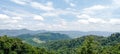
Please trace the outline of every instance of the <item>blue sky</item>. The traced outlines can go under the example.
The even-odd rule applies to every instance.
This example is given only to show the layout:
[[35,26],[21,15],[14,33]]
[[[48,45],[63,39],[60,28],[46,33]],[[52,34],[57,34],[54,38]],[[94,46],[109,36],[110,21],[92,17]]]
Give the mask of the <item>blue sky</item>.
[[1,0],[0,3],[0,29],[20,29],[24,28],[32,30],[56,30],[54,31],[63,30],[70,30],[87,31],[105,31],[120,32],[120,0]]

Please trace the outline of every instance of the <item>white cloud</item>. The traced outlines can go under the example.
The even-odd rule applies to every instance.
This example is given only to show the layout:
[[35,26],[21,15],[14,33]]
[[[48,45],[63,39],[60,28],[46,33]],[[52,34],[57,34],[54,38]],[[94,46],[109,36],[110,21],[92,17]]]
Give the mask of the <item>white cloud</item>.
[[[120,7],[120,0],[111,0],[112,3],[105,5],[99,5],[101,4],[91,6],[83,9],[82,12],[84,14],[93,15],[95,17],[100,17],[104,16],[105,17],[110,17],[114,16],[114,14],[117,8],[118,10]],[[113,12],[114,12],[114,13],[113,14]],[[100,16],[100,15],[101,15],[101,16]]]
[[83,13],[88,14],[96,14],[96,13],[105,9],[110,8],[107,6],[99,5],[96,5],[83,9]]
[[77,21],[83,24],[93,24],[94,23],[99,25],[100,24],[106,24],[108,22],[103,19],[97,18],[89,18],[87,19],[80,19]]
[[17,20],[23,20],[23,18],[19,17],[12,17],[12,19]]
[[77,5],[74,3],[72,3],[72,0],[64,0],[64,2],[65,2],[71,6],[71,7],[75,7]]
[[8,10],[2,10],[5,14],[16,17],[30,17],[34,15],[33,13],[23,10],[16,8],[18,9],[14,9],[14,11]]
[[17,16],[15,20],[15,17],[12,17],[5,14],[0,14],[0,22],[2,23],[6,23],[10,24],[14,23],[18,23],[20,21],[17,19],[21,19],[19,18],[21,17],[17,18]]
[[50,12],[46,12],[48,13],[44,13],[41,15],[46,17],[47,16],[58,16],[58,14]]
[[110,7],[110,9],[114,10],[120,8],[120,0],[112,0],[112,4],[108,6]]
[[7,20],[3,22],[11,24],[14,23],[18,23],[18,20]]
[[45,4],[44,4],[30,0],[10,0],[13,2],[18,3],[16,4],[26,5],[24,4],[32,6],[33,8],[40,9],[45,11],[49,11],[54,10],[53,3],[52,2],[48,2]]
[[25,5],[26,4],[25,0],[12,0],[10,1],[14,2],[18,4]]
[[98,5],[94,5],[94,6],[87,8],[83,9],[86,10],[92,11],[93,9],[93,11],[97,10],[101,10],[107,8],[106,6]]
[[86,19],[87,17],[87,19],[91,17],[90,16],[86,14],[83,14],[75,16],[78,18],[82,18]]
[[80,19],[79,18],[78,23],[83,24],[95,25],[93,24],[101,25],[116,25],[114,26],[120,25],[120,19],[116,19],[112,18],[104,20],[106,19],[103,18],[90,18],[86,19]]
[[53,24],[51,25],[47,25],[48,30],[62,30],[68,28],[64,25],[58,24]]
[[109,22],[111,24],[117,24],[115,25],[120,24],[120,19],[110,19]]
[[89,18],[88,21],[94,23],[99,23],[97,24],[102,23],[102,24],[105,23],[107,22],[103,19],[99,18]]
[[106,23],[105,19],[103,18],[104,19],[100,18],[94,18],[87,14],[83,14],[75,16],[80,20],[77,21],[84,24],[97,23],[99,24],[100,23]]
[[45,19],[43,17],[39,15],[36,15],[32,18],[35,20],[43,21]]
[[50,2],[51,3],[47,3],[47,5],[42,4],[37,2],[31,2],[31,4],[30,5],[35,8],[40,9],[46,11],[50,11],[55,9],[52,7],[52,3]]
[[66,14],[67,12],[63,10],[53,10],[55,11],[48,12],[41,14],[44,16],[52,16],[56,17],[57,15],[57,17],[62,14]]
[[65,9],[63,10],[59,9],[55,9],[55,10],[43,13],[42,12],[42,16],[48,16],[59,17],[61,15],[66,15],[71,14],[75,15],[78,14],[78,11],[76,11]]
[[89,21],[84,19],[80,20],[78,20],[78,23],[83,24],[89,24]]
[[45,26],[45,24],[43,23],[39,23],[35,25],[39,26]]
[[10,18],[10,17],[4,14],[0,14],[0,20],[5,20]]
[[113,4],[111,5],[115,5],[120,6],[120,0],[113,0]]
[[50,7],[54,6],[53,5],[53,3],[51,2],[47,2],[46,5]]
[[72,7],[77,6],[73,3],[70,3],[71,8]]

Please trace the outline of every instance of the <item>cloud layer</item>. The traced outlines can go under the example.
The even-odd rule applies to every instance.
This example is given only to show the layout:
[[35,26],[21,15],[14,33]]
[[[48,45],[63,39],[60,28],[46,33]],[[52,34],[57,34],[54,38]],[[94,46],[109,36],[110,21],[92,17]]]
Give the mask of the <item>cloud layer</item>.
[[[107,2],[103,0],[101,1],[93,0],[88,1],[83,0],[79,1],[69,0],[42,0],[44,1],[36,0],[10,0],[10,1],[1,1],[0,10],[0,29],[20,29],[25,28],[33,30],[66,30],[72,30],[89,31],[111,31],[120,32],[120,15],[119,17],[120,11],[119,12],[120,7],[120,3],[119,0],[108,0]],[[97,3],[95,3],[91,1],[95,1]],[[6,4],[5,2],[6,2],[8,3]],[[83,4],[86,3],[88,4]]]

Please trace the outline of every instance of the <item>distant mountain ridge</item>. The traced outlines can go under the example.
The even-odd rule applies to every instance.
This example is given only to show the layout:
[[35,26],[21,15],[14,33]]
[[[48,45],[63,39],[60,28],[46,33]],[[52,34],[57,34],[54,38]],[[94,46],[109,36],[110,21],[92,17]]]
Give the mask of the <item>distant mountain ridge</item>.
[[90,31],[86,32],[80,31],[55,31],[53,32],[64,34],[66,34],[73,38],[77,38],[82,36],[91,35],[106,36],[109,36],[113,33],[115,32],[111,32],[101,31]]
[[86,32],[80,31],[54,31],[40,30],[36,30],[36,31],[25,29],[14,30],[2,29],[1,31],[0,29],[0,33],[1,37],[3,35],[13,36],[17,36],[23,34],[35,34],[47,32],[58,33],[69,35],[70,37],[75,38],[87,35],[92,35],[90,34],[94,35],[103,36],[108,36],[113,33],[115,32],[111,32],[99,31],[90,31]]
[[0,33],[1,37],[3,35],[13,36],[17,36],[23,34],[35,34],[39,33],[46,32],[45,30],[39,30],[35,31],[26,29],[20,29],[12,30],[6,29],[2,29],[1,31],[0,29]]

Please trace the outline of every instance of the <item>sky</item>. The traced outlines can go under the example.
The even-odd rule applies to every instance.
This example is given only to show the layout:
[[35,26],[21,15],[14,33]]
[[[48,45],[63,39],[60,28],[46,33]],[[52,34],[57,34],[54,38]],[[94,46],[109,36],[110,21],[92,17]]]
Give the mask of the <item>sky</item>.
[[0,29],[24,29],[22,28],[33,30],[44,30],[61,31],[68,31],[72,30],[79,31],[107,31],[116,32],[120,32],[120,0],[0,0]]

